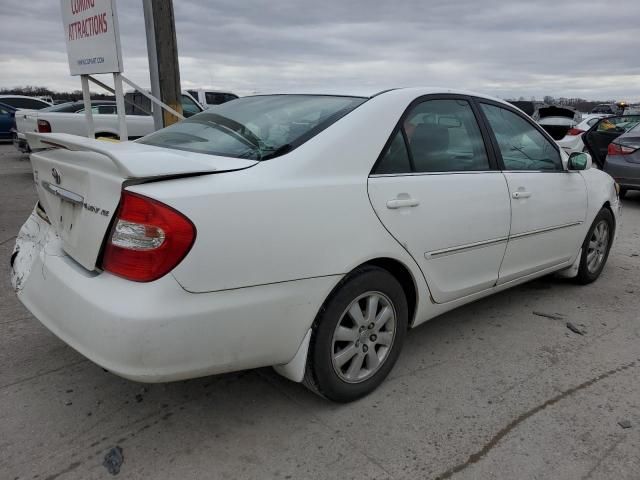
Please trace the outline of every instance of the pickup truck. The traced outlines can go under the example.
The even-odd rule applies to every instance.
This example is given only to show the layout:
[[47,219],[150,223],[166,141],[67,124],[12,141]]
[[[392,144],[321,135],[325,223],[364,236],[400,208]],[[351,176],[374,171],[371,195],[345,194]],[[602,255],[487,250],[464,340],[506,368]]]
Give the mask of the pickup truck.
[[[83,106],[75,111],[55,111],[55,106],[49,111],[28,111],[16,116],[16,132],[14,138],[14,144],[21,152],[30,152],[30,147],[24,135],[28,132],[51,133],[66,133],[81,136],[87,136],[87,129]],[[128,92],[125,96],[127,102],[125,106],[128,139],[133,140],[155,131],[153,118],[150,114],[151,110],[151,102],[143,95],[137,92]],[[95,137],[119,139],[119,125],[115,105],[111,102],[95,101],[92,105],[92,109]],[[188,93],[183,92],[182,97],[183,115],[189,117],[204,110]]]

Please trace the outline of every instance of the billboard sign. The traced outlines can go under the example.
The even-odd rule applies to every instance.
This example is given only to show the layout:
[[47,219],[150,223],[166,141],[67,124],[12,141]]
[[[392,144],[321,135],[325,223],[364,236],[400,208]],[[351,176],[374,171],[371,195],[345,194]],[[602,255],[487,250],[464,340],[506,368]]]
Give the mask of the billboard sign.
[[61,0],[62,17],[64,26],[69,66],[71,75],[77,75],[107,73],[121,73],[123,68],[115,0]]

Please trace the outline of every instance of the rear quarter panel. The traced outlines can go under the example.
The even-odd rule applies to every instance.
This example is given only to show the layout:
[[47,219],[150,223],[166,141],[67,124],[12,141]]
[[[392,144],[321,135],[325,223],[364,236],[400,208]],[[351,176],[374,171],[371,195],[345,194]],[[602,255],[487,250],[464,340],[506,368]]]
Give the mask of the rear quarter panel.
[[411,96],[405,100],[388,98],[370,100],[320,134],[287,155],[263,162],[246,170],[133,186],[131,190],[161,200],[188,216],[197,227],[197,239],[191,251],[172,273],[184,289],[193,292],[208,292],[313,277],[344,274],[370,259],[381,257],[395,258],[405,264],[411,271],[420,291],[428,291],[420,270],[409,255],[384,228],[372,208],[367,193],[367,180],[370,170]]

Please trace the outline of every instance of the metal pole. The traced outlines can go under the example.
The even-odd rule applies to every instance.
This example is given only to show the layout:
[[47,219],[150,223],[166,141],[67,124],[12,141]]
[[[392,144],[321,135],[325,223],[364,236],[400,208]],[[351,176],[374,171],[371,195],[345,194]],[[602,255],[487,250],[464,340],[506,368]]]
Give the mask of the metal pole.
[[[152,96],[159,99],[161,98],[160,86],[158,68],[158,62],[156,45],[155,30],[153,16],[153,0],[143,0],[143,6],[149,67],[151,91]],[[152,104],[152,110],[155,130],[163,129],[163,114],[161,109]]]
[[92,112],[92,107],[89,86],[88,75],[81,75],[82,92],[83,94],[84,110],[87,127],[87,136],[90,138],[95,138],[95,133]]
[[[173,2],[172,0],[154,0],[152,12],[157,61],[156,60],[160,90],[160,100],[174,110],[182,114],[180,78]],[[163,113],[163,126],[168,126],[181,120],[166,110]]]
[[125,107],[123,87],[122,78],[120,73],[113,73],[114,82],[114,86],[115,92],[117,113],[118,117],[119,129],[119,136],[121,142],[128,141],[128,137],[127,128]]

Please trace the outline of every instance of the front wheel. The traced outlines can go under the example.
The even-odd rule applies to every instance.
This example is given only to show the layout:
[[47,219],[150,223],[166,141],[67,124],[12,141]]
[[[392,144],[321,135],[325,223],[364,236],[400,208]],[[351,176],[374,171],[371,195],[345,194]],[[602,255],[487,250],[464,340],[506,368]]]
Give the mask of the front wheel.
[[372,392],[386,377],[395,363],[401,350],[408,324],[408,310],[406,297],[402,287],[395,277],[385,270],[377,267],[364,267],[350,274],[327,301],[319,314],[312,337],[305,375],[304,384],[313,391],[333,401],[350,402]]
[[596,280],[601,273],[607,261],[613,239],[615,225],[612,213],[608,209],[604,208],[600,210],[588,232],[582,247],[582,254],[578,272],[576,279],[580,284],[587,284]]

